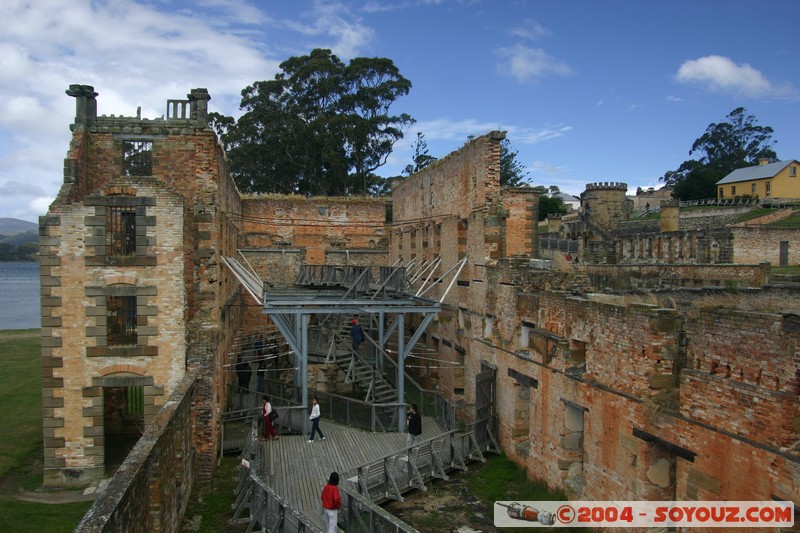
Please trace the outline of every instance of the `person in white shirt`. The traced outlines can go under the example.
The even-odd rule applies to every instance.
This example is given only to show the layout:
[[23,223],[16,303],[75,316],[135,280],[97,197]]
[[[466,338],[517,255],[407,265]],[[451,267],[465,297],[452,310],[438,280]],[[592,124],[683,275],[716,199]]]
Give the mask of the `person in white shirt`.
[[323,439],[321,440],[325,440],[325,437],[319,427],[320,412],[320,408],[316,397],[312,398],[312,409],[310,417],[309,417],[312,422],[312,428],[311,433],[308,440],[309,443],[314,442],[315,431]]

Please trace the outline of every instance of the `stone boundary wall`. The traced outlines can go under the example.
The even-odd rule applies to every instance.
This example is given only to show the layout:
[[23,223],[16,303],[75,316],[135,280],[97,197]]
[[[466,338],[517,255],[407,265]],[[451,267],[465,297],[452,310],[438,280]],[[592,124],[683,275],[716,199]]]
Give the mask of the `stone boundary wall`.
[[74,531],[84,533],[120,533],[144,531],[154,533],[179,531],[183,514],[189,501],[195,476],[191,406],[195,390],[195,375],[186,375],[180,384],[131,451],[110,482],[107,488],[94,502]]
[[660,220],[639,220],[637,221],[630,221],[621,223],[616,229],[615,232],[615,236],[639,236],[643,234],[655,234],[660,232]]
[[696,230],[704,230],[724,227],[734,223],[739,215],[747,211],[743,211],[740,213],[732,213],[715,215],[711,216],[707,215],[688,215],[681,213],[679,220],[679,231]]
[[736,225],[736,227],[761,226],[782,220],[791,216],[794,211],[793,206],[781,209],[777,209],[772,213],[753,219],[747,221]]
[[604,265],[582,264],[581,269],[588,277],[594,290],[612,289],[617,290],[648,290],[683,287],[731,286],[736,287],[761,287],[769,282],[770,266],[766,264],[734,265],[663,264],[639,265]]
[[737,227],[730,228],[734,235],[733,244],[733,252],[735,261],[740,263],[749,262],[768,262],[775,266],[780,265],[780,254],[781,242],[786,242],[788,245],[787,266],[800,265],[800,230],[787,228],[773,228],[758,226]]

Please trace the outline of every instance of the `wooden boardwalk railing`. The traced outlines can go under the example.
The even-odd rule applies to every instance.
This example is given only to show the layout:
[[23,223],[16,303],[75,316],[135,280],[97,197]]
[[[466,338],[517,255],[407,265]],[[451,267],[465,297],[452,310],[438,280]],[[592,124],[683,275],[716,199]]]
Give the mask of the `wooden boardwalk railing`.
[[[316,532],[324,530],[324,518],[320,501],[320,494],[330,472],[340,472],[343,507],[339,515],[340,526],[346,531],[383,532],[410,532],[417,531],[376,505],[390,499],[403,499],[402,494],[414,489],[425,490],[431,479],[447,479],[448,472],[466,469],[466,463],[476,460],[484,461],[484,452],[491,450],[491,445],[482,448],[477,441],[494,442],[494,438],[477,439],[473,431],[474,425],[469,425],[466,432],[444,429],[432,418],[423,416],[423,431],[421,444],[406,448],[406,435],[401,433],[375,433],[323,421],[320,426],[327,439],[308,443],[303,435],[284,435],[278,440],[260,442],[257,419],[252,424],[249,446],[243,455],[248,464],[242,470],[234,520],[248,518],[248,532],[257,527],[276,533]],[[480,427],[493,427],[485,421]]]

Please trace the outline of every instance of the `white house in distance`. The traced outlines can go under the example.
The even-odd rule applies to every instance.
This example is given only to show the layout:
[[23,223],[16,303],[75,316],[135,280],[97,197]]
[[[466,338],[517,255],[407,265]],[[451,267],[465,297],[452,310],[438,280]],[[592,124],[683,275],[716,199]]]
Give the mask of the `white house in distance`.
[[581,202],[579,198],[562,192],[558,192],[552,197],[561,199],[564,204],[567,208],[567,212],[577,211],[580,207]]

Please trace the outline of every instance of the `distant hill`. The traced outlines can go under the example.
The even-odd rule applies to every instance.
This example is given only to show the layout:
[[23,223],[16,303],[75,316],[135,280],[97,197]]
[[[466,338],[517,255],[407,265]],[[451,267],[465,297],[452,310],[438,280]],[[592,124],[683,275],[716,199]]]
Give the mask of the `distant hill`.
[[38,224],[33,223],[13,218],[0,218],[0,261],[36,261],[38,253]]
[[0,218],[0,236],[12,236],[21,233],[30,232],[34,232],[38,233],[38,224],[14,218]]
[[19,246],[30,243],[38,243],[38,228],[37,230],[18,233],[8,236],[0,236],[0,243],[6,243],[15,246]]

